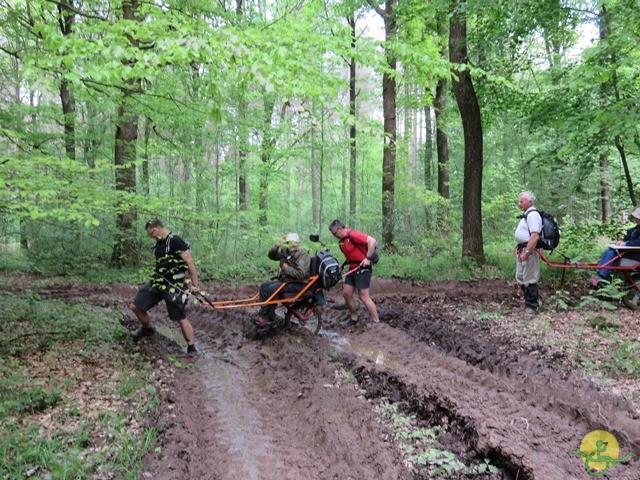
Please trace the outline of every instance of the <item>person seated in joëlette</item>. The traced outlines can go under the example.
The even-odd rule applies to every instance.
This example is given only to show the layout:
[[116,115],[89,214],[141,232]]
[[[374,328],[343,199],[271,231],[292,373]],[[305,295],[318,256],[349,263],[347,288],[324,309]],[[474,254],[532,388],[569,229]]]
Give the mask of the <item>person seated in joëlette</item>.
[[[611,272],[610,267],[619,265],[621,257],[618,249],[607,248],[602,254],[598,263],[601,268],[597,269],[597,277],[593,277],[589,279],[589,285],[595,288],[601,287],[609,281]],[[640,207],[636,207],[629,217],[636,225],[628,230],[623,238],[615,243],[617,246],[632,247],[640,247]],[[636,253],[626,253],[623,258],[627,258],[640,261],[640,252]]]
[[[303,289],[309,277],[311,262],[311,257],[309,253],[299,248],[300,240],[298,233],[289,233],[283,237],[282,241],[274,244],[268,252],[268,257],[272,260],[280,262],[280,272],[276,280],[263,283],[260,287],[259,302],[266,302],[285,282],[286,284],[280,291],[280,295],[296,293]],[[271,305],[264,305],[260,309],[258,318],[250,320],[257,326],[263,326],[278,320],[276,316],[276,304]]]

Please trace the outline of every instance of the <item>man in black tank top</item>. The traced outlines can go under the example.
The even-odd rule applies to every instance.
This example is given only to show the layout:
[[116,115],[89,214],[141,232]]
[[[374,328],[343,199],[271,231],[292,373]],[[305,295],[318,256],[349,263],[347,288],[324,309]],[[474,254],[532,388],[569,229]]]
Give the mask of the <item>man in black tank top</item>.
[[165,301],[170,320],[178,321],[187,345],[187,353],[196,353],[194,330],[185,314],[189,291],[197,294],[200,290],[197,273],[193,259],[189,250],[189,244],[176,234],[165,228],[160,220],[151,220],[145,225],[145,229],[150,237],[156,239],[156,243],[153,249],[156,259],[156,263],[152,280],[141,287],[129,306],[142,325],[133,335],[135,340],[155,334],[155,330],[151,325],[150,317],[147,312],[161,301]]

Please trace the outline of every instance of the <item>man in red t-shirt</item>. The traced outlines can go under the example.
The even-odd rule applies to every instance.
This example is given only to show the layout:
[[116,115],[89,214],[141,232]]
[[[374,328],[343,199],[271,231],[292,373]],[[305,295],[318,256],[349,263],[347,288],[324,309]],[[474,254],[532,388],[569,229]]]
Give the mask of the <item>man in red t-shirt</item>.
[[349,270],[357,269],[352,273],[347,275],[344,282],[343,295],[350,314],[351,319],[347,322],[347,327],[356,324],[358,320],[357,307],[353,292],[357,291],[360,299],[367,309],[374,323],[378,323],[379,319],[376,306],[369,294],[372,271],[372,264],[371,259],[375,251],[377,243],[376,239],[362,232],[348,228],[339,220],[334,220],[329,226],[330,231],[339,241],[340,247],[349,265]]

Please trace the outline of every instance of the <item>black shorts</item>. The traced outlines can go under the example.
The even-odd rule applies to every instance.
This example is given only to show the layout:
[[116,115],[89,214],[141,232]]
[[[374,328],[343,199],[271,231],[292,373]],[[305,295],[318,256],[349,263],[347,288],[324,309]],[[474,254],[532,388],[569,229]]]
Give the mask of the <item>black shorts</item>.
[[188,300],[188,296],[185,291],[168,286],[165,288],[158,288],[151,285],[151,281],[142,286],[132,301],[135,306],[146,312],[163,300],[165,301],[170,320],[180,321],[186,318],[186,307]]
[[345,277],[345,285],[354,286],[357,290],[361,290],[370,288],[371,279],[372,275],[372,270],[369,268],[363,268],[365,269],[360,269],[353,273]]

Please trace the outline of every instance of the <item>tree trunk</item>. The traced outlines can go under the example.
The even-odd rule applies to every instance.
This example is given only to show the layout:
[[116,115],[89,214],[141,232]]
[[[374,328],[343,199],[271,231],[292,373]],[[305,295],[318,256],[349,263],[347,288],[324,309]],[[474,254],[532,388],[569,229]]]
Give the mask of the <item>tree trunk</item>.
[[[272,119],[275,108],[275,98],[271,95],[264,95],[264,121],[262,127],[262,140],[261,159],[263,172],[260,183],[259,202],[259,222],[261,226],[267,226],[267,202],[269,179],[274,148],[277,140],[277,137],[272,126]],[[288,106],[288,102],[284,102],[281,108],[280,114],[280,118],[277,123],[284,117]]]
[[[624,145],[620,134],[616,134],[614,138],[615,146],[619,153],[624,172],[631,203],[633,207],[637,206],[634,188],[626,156]],[[606,41],[611,31],[611,21],[605,4],[602,4],[599,16],[599,32],[601,42],[606,45]],[[611,84],[616,103],[620,101],[620,96],[618,86],[616,67],[616,56],[614,51],[609,55],[605,56],[606,60],[611,68],[612,71]],[[606,93],[603,93],[603,100],[607,103]]]
[[[462,254],[463,260],[471,260],[481,264],[485,261],[483,248],[482,225],[482,204],[483,144],[481,115],[477,98],[468,68],[454,67],[453,89],[460,113],[463,125],[465,149],[463,195],[463,237]],[[457,0],[454,4],[454,12],[450,19],[449,53],[451,62],[465,67],[468,63],[467,48],[467,26],[465,13],[456,7],[461,7],[466,0]]]
[[238,130],[237,149],[236,147],[238,163],[237,184],[238,205],[239,211],[248,211],[250,207],[249,185],[247,167],[247,161],[249,154],[249,131],[247,127],[247,112],[248,106],[244,96],[246,86],[243,83],[238,90],[238,119],[237,126]]
[[[351,56],[349,60],[349,115],[351,122],[349,129],[349,144],[350,160],[349,183],[350,188],[349,201],[349,219],[356,219],[357,207],[357,169],[356,106],[356,64],[355,57]],[[351,51],[355,54],[357,36],[355,16],[351,16],[347,19],[351,29]]]
[[367,1],[383,19],[385,28],[385,54],[388,68],[383,73],[382,85],[383,95],[383,112],[384,134],[382,176],[382,240],[386,247],[392,251],[394,250],[395,204],[395,168],[397,137],[396,108],[396,85],[395,74],[397,67],[397,59],[394,53],[388,47],[394,38],[396,31],[396,22],[394,9],[396,0],[386,0],[384,11],[371,0]]
[[[133,113],[134,109],[131,100],[135,90],[140,89],[140,80],[127,80],[128,87],[123,90],[117,114],[117,124],[115,138],[115,154],[114,158],[115,170],[115,187],[117,192],[136,194],[136,145],[138,134],[138,116]],[[135,230],[137,215],[135,208],[126,201],[118,205],[117,223],[118,233],[112,254],[111,262],[114,267],[131,267],[137,265],[137,250]],[[138,0],[128,0],[122,4],[124,18],[128,20],[139,21],[137,17],[139,6]],[[136,46],[138,42],[130,37],[130,42]],[[133,61],[129,64],[133,68]]]
[[145,195],[149,195],[150,189],[149,164],[150,157],[149,152],[149,146],[151,130],[151,119],[147,116],[144,123],[143,152],[141,170],[141,192]]
[[432,173],[433,151],[433,127],[431,119],[431,107],[425,105],[424,110],[425,123],[424,160],[424,185],[426,190],[431,190],[432,186]]
[[636,197],[628,163],[626,156],[624,145],[620,135],[615,135],[615,145],[620,155],[621,161],[623,168],[627,185],[628,191],[630,196],[631,204],[634,209],[637,205]]
[[437,191],[443,198],[448,199],[450,195],[449,188],[449,162],[448,139],[444,127],[444,119],[446,107],[446,95],[447,79],[440,79],[436,88],[436,95],[434,100],[434,104],[436,123],[436,137],[437,153],[438,177]]
[[[318,198],[318,171],[317,164],[316,141],[316,126],[314,121],[311,128],[311,179],[312,201],[312,207],[313,225],[320,225]],[[304,179],[304,176],[300,177]]]
[[601,219],[603,223],[608,223],[611,219],[611,211],[610,192],[608,174],[608,158],[606,154],[602,153],[599,158],[600,172],[600,181],[601,191],[600,195],[601,213]]
[[324,169],[325,159],[324,155],[325,135],[324,116],[325,118],[324,107],[321,112],[321,130],[320,153],[319,176],[318,183],[319,181],[319,215],[318,232],[322,231],[323,208],[324,202],[324,197],[323,193],[324,189]]
[[[136,194],[136,170],[135,166],[136,154],[136,144],[138,133],[138,118],[130,113],[131,107],[129,100],[130,94],[125,92],[118,108],[117,125],[115,139],[115,189],[119,192]],[[135,228],[135,223],[137,216],[136,210],[125,201],[118,206],[117,222],[118,234],[112,255],[112,265],[117,268],[124,267],[131,267],[137,265],[137,254]]]
[[[75,130],[76,116],[76,110],[74,97],[72,92],[69,87],[67,80],[63,78],[60,83],[60,96],[63,114],[64,134],[65,151],[68,159],[76,160]],[[67,2],[58,4],[58,9],[59,15],[58,19],[62,35],[69,36],[72,32],[75,17],[73,0],[67,0]]]

